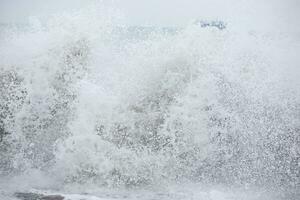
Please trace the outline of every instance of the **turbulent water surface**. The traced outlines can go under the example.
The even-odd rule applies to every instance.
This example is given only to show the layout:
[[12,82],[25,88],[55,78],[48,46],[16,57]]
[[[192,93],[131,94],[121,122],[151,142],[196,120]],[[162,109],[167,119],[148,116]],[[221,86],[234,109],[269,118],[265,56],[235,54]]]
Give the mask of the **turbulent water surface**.
[[125,27],[113,14],[113,10],[90,8],[82,11],[55,16],[45,24],[34,18],[29,25],[18,27],[1,26],[0,41],[0,186],[0,199],[14,199],[14,192],[61,194],[70,199],[212,199],[298,199],[300,194],[300,127],[299,34],[282,30],[275,30],[271,32],[247,31],[238,31],[231,26],[220,22],[207,23],[203,26],[196,23],[179,28]]

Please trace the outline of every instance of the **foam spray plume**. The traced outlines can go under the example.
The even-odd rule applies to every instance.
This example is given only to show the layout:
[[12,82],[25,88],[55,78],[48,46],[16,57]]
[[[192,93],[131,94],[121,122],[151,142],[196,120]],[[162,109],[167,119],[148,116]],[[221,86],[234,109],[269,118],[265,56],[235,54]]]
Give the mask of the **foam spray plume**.
[[[282,191],[299,191],[300,175],[299,167],[300,157],[300,101],[299,82],[296,77],[297,46],[281,35],[261,35],[230,31],[230,26],[220,30],[214,27],[207,28],[192,24],[175,31],[152,30],[143,38],[136,37],[143,28],[130,29],[122,24],[111,9],[91,7],[77,12],[56,16],[44,24],[35,19],[24,29],[11,29],[1,35],[0,60],[0,122],[1,146],[0,175],[5,179],[35,174],[37,179],[42,179],[44,189],[60,189],[79,185],[83,187],[92,185],[101,188],[144,188],[177,184],[198,183],[205,185],[221,185],[237,187],[260,187]],[[285,52],[277,50],[283,45],[287,48]],[[278,58],[278,51],[285,55]]]

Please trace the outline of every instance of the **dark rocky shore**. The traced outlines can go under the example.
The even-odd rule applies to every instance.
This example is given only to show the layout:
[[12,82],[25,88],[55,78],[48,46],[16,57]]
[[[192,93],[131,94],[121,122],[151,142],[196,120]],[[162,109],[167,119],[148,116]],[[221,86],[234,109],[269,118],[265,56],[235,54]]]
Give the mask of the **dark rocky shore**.
[[15,196],[21,200],[64,200],[65,198],[63,196],[59,195],[46,195],[34,193],[15,193]]

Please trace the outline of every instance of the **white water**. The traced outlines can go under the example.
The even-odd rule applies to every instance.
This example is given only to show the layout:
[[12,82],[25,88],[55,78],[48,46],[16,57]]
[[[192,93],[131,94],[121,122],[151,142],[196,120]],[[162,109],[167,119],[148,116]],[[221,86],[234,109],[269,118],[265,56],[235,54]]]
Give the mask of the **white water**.
[[[122,21],[114,15],[114,10],[97,7],[91,7],[77,12],[57,16],[42,25],[36,18],[25,30],[15,29],[1,33],[0,59],[1,79],[0,113],[5,131],[12,134],[4,136],[0,151],[1,158],[0,169],[2,194],[35,189],[55,191],[62,193],[91,193],[99,196],[106,189],[111,193],[131,193],[127,198],[155,198],[160,199],[159,192],[163,189],[164,199],[256,199],[295,198],[299,189],[300,122],[299,39],[299,34],[276,29],[271,32],[239,31],[229,26],[223,31],[213,28],[203,28],[191,24],[175,32],[153,31],[143,38],[135,37],[139,33],[122,26]],[[149,190],[154,192],[142,192],[141,197],[134,197],[138,192],[134,190]]]

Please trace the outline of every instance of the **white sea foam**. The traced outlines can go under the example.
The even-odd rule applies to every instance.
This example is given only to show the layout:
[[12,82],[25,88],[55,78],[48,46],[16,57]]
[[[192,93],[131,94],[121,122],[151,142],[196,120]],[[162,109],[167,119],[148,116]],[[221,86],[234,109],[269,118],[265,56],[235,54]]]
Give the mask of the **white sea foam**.
[[[151,28],[143,38],[137,37],[142,28],[131,29],[122,25],[120,17],[115,17],[114,10],[93,6],[77,12],[57,16],[43,24],[36,19],[23,31],[17,30],[2,38],[0,50],[1,88],[0,124],[9,135],[4,136],[0,149],[0,175],[7,177],[20,177],[14,183],[22,185],[22,179],[29,187],[49,189],[69,188],[76,185],[114,188],[151,187],[188,183],[217,184],[252,187],[257,186],[282,190],[299,188],[299,138],[300,124],[299,57],[299,39],[296,34],[282,31],[266,32],[232,31],[229,24],[223,31],[213,27],[203,27],[192,24],[184,28],[167,32]],[[222,199],[223,195],[212,191],[210,199]]]

